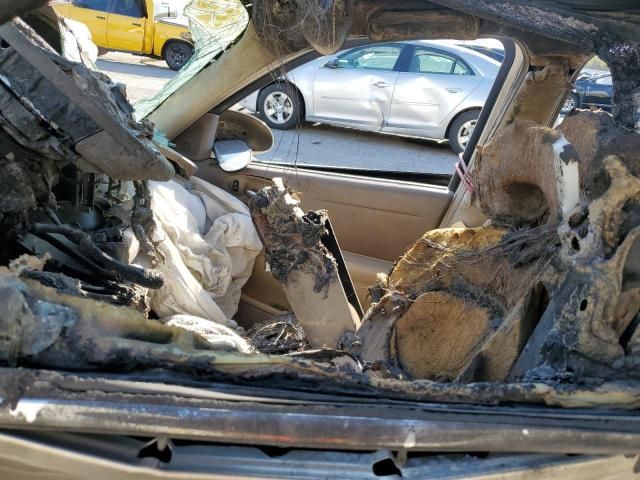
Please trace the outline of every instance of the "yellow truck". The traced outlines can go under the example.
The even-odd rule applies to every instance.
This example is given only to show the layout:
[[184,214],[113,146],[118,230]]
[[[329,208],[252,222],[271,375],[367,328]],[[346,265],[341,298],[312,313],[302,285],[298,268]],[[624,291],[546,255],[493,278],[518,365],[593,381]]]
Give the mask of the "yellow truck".
[[178,70],[184,66],[194,53],[193,41],[186,18],[156,15],[153,0],[55,0],[50,3],[59,15],[85,24],[91,32],[93,41],[101,50],[115,50],[162,57],[171,69]]

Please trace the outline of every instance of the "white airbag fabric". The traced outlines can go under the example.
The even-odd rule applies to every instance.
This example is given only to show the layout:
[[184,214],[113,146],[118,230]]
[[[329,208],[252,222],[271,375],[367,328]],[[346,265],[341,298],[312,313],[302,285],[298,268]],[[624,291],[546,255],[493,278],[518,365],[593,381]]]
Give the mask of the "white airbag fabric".
[[151,293],[151,307],[161,319],[175,315],[192,315],[237,329],[237,325],[232,319],[237,310],[242,288],[251,275],[255,258],[263,248],[251,219],[248,208],[236,198],[222,190],[199,179],[194,179],[185,187],[174,181],[166,182],[149,182],[152,199],[152,207],[157,223],[161,240],[157,247],[159,254],[157,269],[164,274],[165,282],[163,287]]

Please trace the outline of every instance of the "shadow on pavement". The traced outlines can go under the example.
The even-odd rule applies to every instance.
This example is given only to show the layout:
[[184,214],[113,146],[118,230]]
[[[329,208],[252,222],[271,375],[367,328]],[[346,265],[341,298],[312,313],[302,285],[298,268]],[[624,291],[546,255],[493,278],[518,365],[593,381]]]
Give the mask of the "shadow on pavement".
[[175,76],[175,72],[169,69],[158,66],[146,64],[137,64],[123,63],[119,61],[104,59],[98,59],[96,64],[99,69],[107,72],[156,78],[165,79],[170,79]]

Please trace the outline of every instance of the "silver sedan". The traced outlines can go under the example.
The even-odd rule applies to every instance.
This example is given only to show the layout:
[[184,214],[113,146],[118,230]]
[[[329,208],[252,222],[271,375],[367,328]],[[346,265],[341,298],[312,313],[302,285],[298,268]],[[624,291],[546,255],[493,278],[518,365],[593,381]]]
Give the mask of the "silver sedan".
[[239,102],[245,107],[260,114],[261,118],[272,128],[289,129],[298,127],[304,120],[373,131],[449,141],[454,152],[461,152],[467,143],[501,64],[487,55],[446,41],[414,41],[374,44],[345,50],[334,56],[321,57],[293,70],[286,75],[286,82],[279,79]]

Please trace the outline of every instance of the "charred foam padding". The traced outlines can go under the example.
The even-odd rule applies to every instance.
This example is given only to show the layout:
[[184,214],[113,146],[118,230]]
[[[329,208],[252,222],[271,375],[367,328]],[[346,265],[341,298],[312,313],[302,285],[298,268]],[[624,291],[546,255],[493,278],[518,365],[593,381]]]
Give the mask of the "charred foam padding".
[[283,284],[288,299],[311,347],[337,347],[342,336],[357,329],[360,321],[353,308],[349,303],[339,276],[335,259],[322,243],[322,237],[327,234],[325,223],[326,212],[310,212],[306,214],[299,208],[299,203],[284,186],[281,179],[275,179],[273,187],[262,188],[250,202],[250,209],[253,220],[265,248],[265,257],[273,276]]
[[107,76],[88,67],[60,56],[32,29],[21,20],[17,19],[0,27],[0,36],[11,45],[0,50],[0,127],[19,144],[59,163],[72,163],[87,172],[104,173],[119,180],[168,180],[175,174],[172,165],[152,144],[153,126],[148,121],[137,122],[133,116],[133,109],[127,100],[122,86],[114,83]]
[[610,186],[610,177],[603,165],[604,159],[611,155],[616,156],[633,176],[640,176],[640,163],[637,156],[640,151],[640,135],[626,128],[620,128],[613,117],[608,112],[600,111],[577,111],[566,116],[558,128],[573,147],[579,158],[580,188],[585,200],[589,202],[603,195]]
[[[153,124],[135,121],[123,87],[86,65],[59,55],[28,25],[18,19],[1,27],[0,34],[10,45],[0,50],[0,165],[7,174],[0,181],[0,234],[5,247],[0,262],[6,264],[16,255],[26,250],[38,255],[50,254],[47,269],[25,271],[23,276],[73,295],[132,307],[148,313],[147,288],[157,289],[163,285],[163,276],[156,271],[129,264],[134,258],[124,252],[133,244],[126,239],[134,236],[129,227],[138,227],[142,245],[152,250],[148,191],[145,197],[146,178],[167,179],[173,175],[173,166],[152,146]],[[111,195],[111,185],[121,179],[140,179],[132,213],[124,212],[121,217],[109,214],[123,202]],[[100,189],[108,183],[107,193]]]
[[478,195],[484,213],[491,219],[511,225],[550,223],[555,224],[580,201],[580,184],[579,170],[580,160],[574,148],[558,130],[542,127],[531,121],[515,120],[512,124],[502,129],[483,150],[476,172]]
[[0,272],[0,305],[5,313],[0,320],[0,362],[12,365],[33,365],[76,370],[90,370],[94,368],[115,368],[121,371],[130,369],[168,367],[174,369],[188,369],[189,360],[193,369],[199,363],[203,367],[215,360],[215,352],[247,351],[247,345],[239,336],[219,325],[206,325],[188,329],[182,328],[186,323],[193,325],[194,321],[190,318],[172,318],[166,326],[147,318],[134,309],[120,307],[103,302],[69,295],[31,280],[17,278],[15,274],[4,270]]
[[[538,360],[529,360],[538,366],[553,367],[553,371],[569,371],[578,377],[610,378],[636,376],[634,371],[624,366],[633,360],[626,356],[621,338],[631,323],[638,309],[635,287],[624,286],[625,267],[631,261],[630,254],[640,234],[640,226],[635,216],[633,228],[627,232],[621,228],[631,213],[623,206],[640,202],[640,179],[630,173],[616,156],[608,156],[602,163],[610,181],[609,189],[601,196],[589,204],[585,211],[576,220],[576,215],[570,215],[559,227],[564,276],[558,284],[546,316],[552,319],[544,330],[534,333],[530,342],[530,355],[538,355]],[[532,367],[530,362],[526,368],[518,367],[517,374],[522,375]]]
[[386,361],[412,378],[462,382],[485,381],[504,381],[539,318],[539,284],[544,281],[550,282],[554,276],[553,262],[557,255],[558,241],[554,226],[544,226],[512,232],[505,228],[485,227],[470,229],[451,228],[430,231],[408,249],[395,265],[385,282],[384,290],[389,292],[371,307],[357,333],[363,343],[361,358],[367,362]]
[[633,130],[637,127],[640,104],[640,43],[628,43],[609,39],[605,36],[605,40],[597,50],[598,55],[606,62],[611,72],[614,87],[613,104],[613,113],[617,126]]
[[[637,378],[640,293],[637,282],[638,263],[634,258],[640,236],[640,161],[637,134],[615,123],[611,115],[604,112],[581,112],[569,115],[558,129],[545,128],[531,121],[516,119],[502,130],[482,150],[476,177],[480,204],[494,226],[471,229],[447,229],[431,231],[409,249],[395,265],[385,284],[388,294],[371,307],[358,333],[363,343],[364,361],[389,360],[413,378],[452,379],[461,382],[482,380],[499,381],[612,379]],[[422,350],[416,346],[415,336],[424,337]],[[442,344],[451,345],[449,350],[440,348]],[[465,302],[455,308],[459,298]],[[439,304],[454,306],[446,310]]]

